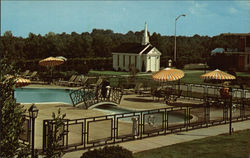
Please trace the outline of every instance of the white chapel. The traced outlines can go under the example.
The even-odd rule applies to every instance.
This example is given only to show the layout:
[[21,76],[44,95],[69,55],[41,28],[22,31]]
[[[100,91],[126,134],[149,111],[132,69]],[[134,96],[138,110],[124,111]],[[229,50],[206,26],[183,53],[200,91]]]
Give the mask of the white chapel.
[[113,57],[113,69],[118,71],[119,70],[123,70],[128,71],[132,67],[136,67],[140,72],[144,72],[153,71],[151,72],[159,71],[160,67],[160,60],[161,52],[151,45],[149,41],[149,37],[147,31],[147,24],[145,23],[144,35],[143,35],[141,43],[124,43],[119,46],[115,49],[114,49],[112,53]]

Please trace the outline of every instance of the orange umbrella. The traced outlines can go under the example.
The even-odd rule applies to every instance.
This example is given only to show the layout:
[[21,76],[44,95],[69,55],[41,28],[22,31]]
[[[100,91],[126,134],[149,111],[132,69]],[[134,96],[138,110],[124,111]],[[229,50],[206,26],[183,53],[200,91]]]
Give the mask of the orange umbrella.
[[56,66],[61,64],[65,61],[63,59],[54,57],[49,57],[47,58],[46,58],[42,60],[39,61],[39,65],[49,67]]
[[218,69],[217,68],[216,70],[209,72],[205,74],[201,75],[201,78],[206,79],[210,79],[225,80],[232,80],[236,79],[236,77],[232,75],[222,71]]
[[182,70],[170,68],[166,68],[158,72],[156,72],[156,73],[152,75],[152,77],[154,80],[164,82],[169,81],[173,81],[178,80],[184,77],[184,72]]

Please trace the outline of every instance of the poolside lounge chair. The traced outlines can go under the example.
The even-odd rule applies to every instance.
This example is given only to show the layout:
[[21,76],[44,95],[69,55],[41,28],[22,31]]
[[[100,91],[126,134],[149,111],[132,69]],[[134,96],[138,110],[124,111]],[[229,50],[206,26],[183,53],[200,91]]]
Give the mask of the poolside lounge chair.
[[81,80],[81,76],[79,75],[77,75],[75,79],[73,81],[69,81],[67,84],[67,86],[76,86],[78,82],[79,83]]
[[70,81],[58,81],[57,84],[59,85],[68,86],[69,84],[69,83],[73,82],[76,78],[77,76],[76,75],[72,75],[69,80]]
[[102,77],[101,79],[100,77],[95,84],[91,84],[90,86],[94,88],[96,87],[100,87],[103,81]]
[[154,88],[156,87],[152,88],[151,89],[151,95],[153,96],[153,100],[155,100],[155,97],[159,99],[158,100],[159,102],[160,98],[165,98],[166,94],[165,91],[166,90],[161,87]]
[[136,94],[137,94],[141,95],[143,91],[143,83],[136,83],[134,90]]
[[23,77],[25,77],[29,74],[30,70],[27,70],[20,75]]
[[87,76],[80,79],[82,80],[79,82],[79,86],[83,86],[87,85],[87,83],[89,79]]
[[173,103],[177,101],[178,97],[179,99],[182,93],[182,90],[173,90],[173,89],[169,92],[168,93],[165,97],[164,100],[166,101],[166,105],[167,104],[171,102]]
[[31,75],[24,77],[31,80],[37,79],[37,77],[36,77],[38,72],[37,71],[33,71]]
[[85,84],[86,84],[86,83],[88,79],[89,78],[82,76],[84,75],[80,75],[78,76],[77,76],[73,82],[72,82],[68,84],[72,84],[74,86],[81,86]]
[[66,84],[66,86],[75,86],[77,81],[78,83],[79,81],[81,76],[77,75],[76,76],[73,80],[68,81]]

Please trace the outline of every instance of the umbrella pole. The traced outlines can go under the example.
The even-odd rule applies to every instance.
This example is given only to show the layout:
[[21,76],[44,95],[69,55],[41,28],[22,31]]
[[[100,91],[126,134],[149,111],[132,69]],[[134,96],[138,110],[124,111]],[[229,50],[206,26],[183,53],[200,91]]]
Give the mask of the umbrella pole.
[[51,80],[53,76],[53,68],[51,68]]
[[178,92],[180,92],[180,78],[178,81]]
[[53,76],[53,67],[51,67],[51,82],[52,84]]

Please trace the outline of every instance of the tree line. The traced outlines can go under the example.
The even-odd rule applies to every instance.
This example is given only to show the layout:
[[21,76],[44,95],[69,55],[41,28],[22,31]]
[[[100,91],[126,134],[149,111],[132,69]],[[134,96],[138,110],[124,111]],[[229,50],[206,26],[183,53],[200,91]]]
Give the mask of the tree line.
[[[19,66],[26,65],[22,63],[40,60],[50,56],[63,56],[71,60],[88,60],[98,58],[103,58],[108,59],[112,62],[112,51],[116,47],[123,43],[135,42],[140,43],[143,35],[144,30],[135,32],[130,31],[125,34],[115,33],[111,30],[93,29],[91,33],[87,32],[80,33],[73,32],[70,34],[65,33],[65,32],[58,34],[51,32],[44,35],[29,33],[27,38],[13,36],[11,31],[6,31],[2,37],[1,35],[0,47],[3,57],[8,59],[9,62],[19,63]],[[238,48],[238,37],[227,37],[220,35],[211,37],[207,36],[199,36],[197,34],[191,37],[183,36],[177,36],[177,62],[180,67],[189,63],[203,63],[209,60],[212,50],[219,47],[222,48]],[[158,49],[162,53],[161,60],[161,67],[166,67],[168,59],[173,59],[174,49],[174,36],[164,36],[155,32],[151,36],[149,33],[150,43]],[[107,69],[112,69],[112,64],[110,64],[104,68]],[[94,69],[101,65],[90,65]]]

